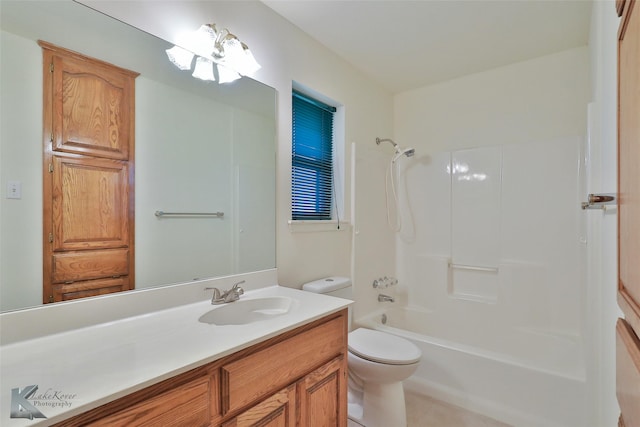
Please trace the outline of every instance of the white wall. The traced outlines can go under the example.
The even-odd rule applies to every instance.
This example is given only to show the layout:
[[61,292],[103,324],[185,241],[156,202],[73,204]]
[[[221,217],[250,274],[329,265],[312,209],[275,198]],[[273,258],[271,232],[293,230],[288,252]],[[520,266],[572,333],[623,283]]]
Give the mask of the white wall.
[[[274,268],[275,226],[271,212],[275,209],[274,190],[275,157],[273,139],[275,125],[272,118],[240,109],[147,78],[142,75],[136,79],[136,174],[135,178],[136,246],[135,276],[137,289],[243,272]],[[223,212],[223,218],[155,218],[155,210],[170,212]]]
[[492,146],[551,139],[560,136],[584,135],[586,127],[585,105],[588,101],[589,66],[587,48],[577,48],[556,54],[530,60],[411,91],[398,94],[395,98],[394,125],[397,143],[415,146],[419,155],[482,146]]
[[[2,200],[0,218],[2,222],[2,230],[0,266],[0,311],[42,304],[42,143],[42,50],[31,41],[3,31],[1,35],[3,48],[0,52],[3,72],[0,81],[1,142],[0,175]],[[6,199],[4,184],[10,180],[22,182],[22,198],[18,200]]]
[[[351,227],[342,226],[341,231],[324,231],[290,232],[287,222],[290,218],[291,123],[291,86],[293,81],[313,89],[344,106],[345,118],[345,183],[346,189],[345,220],[354,221],[350,207],[351,193],[351,153],[349,148],[352,142],[364,149],[375,145],[375,136],[388,137],[392,135],[392,96],[354,68],[259,2],[248,1],[184,2],[128,2],[84,1],[88,5],[167,40],[176,42],[182,32],[192,31],[204,23],[213,22],[228,28],[250,47],[262,69],[255,75],[256,79],[278,89],[277,220],[277,264],[280,284],[297,288],[304,282],[330,275],[354,276],[360,289],[369,284],[377,274],[393,274],[394,243],[391,233],[377,233],[385,227],[379,214],[384,208],[382,197],[365,198],[357,206],[362,213],[361,222],[356,225],[362,236],[367,236],[368,259],[366,263],[360,263],[364,271],[351,271],[352,238]],[[378,166],[368,163],[361,166],[358,173],[362,174],[361,185],[368,186],[367,180],[371,175],[379,183],[384,173],[374,168]],[[383,187],[376,185],[374,192],[384,192]],[[372,273],[372,266],[379,266]]]

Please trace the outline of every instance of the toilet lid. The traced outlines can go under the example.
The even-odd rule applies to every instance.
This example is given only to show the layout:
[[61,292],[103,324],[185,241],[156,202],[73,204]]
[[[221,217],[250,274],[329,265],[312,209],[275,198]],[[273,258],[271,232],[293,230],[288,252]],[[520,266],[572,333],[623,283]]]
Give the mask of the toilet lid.
[[379,331],[363,328],[359,328],[349,333],[348,338],[348,347],[350,352],[362,358],[375,362],[387,364],[402,365],[417,363],[421,357],[421,352],[419,348],[411,342],[403,338],[390,334]]

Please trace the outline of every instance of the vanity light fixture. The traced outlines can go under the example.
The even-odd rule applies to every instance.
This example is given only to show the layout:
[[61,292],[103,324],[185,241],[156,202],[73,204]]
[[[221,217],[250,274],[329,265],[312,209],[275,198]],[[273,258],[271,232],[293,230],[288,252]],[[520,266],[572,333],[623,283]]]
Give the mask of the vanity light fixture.
[[173,64],[181,70],[190,70],[192,61],[193,63],[194,54],[191,52],[178,46],[175,46],[170,49],[167,49],[166,52],[169,59]]
[[196,62],[192,76],[199,79],[207,81],[215,81],[213,70],[213,65],[212,61],[206,58],[200,56],[196,58]]
[[227,83],[238,79],[242,76],[250,76],[261,68],[246,44],[243,43],[226,29],[218,30],[214,24],[207,24],[202,26],[184,42],[192,51],[176,46],[166,50],[169,60],[177,67],[182,70],[190,70],[195,55],[196,59],[192,76],[200,79],[212,81],[216,80],[213,72],[214,64],[217,71],[219,83]]

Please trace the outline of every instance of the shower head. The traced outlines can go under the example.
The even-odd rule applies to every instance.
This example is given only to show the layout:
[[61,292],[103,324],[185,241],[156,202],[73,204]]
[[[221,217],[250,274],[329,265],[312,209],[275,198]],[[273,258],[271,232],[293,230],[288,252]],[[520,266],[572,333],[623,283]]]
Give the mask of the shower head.
[[410,147],[409,147],[405,149],[400,151],[401,156],[403,154],[408,157],[410,157],[414,155],[415,153],[415,149]]
[[395,163],[398,159],[404,155],[407,157],[412,157],[415,153],[415,149],[413,148],[408,148],[402,149],[399,147],[396,148],[396,153],[392,160],[392,163]]
[[395,155],[391,161],[394,162],[403,155],[407,157],[412,157],[415,153],[415,149],[410,147],[404,148],[401,147],[392,140],[390,139],[386,139],[376,138],[376,144],[380,145],[380,143],[384,142],[388,142],[392,144],[395,150]]

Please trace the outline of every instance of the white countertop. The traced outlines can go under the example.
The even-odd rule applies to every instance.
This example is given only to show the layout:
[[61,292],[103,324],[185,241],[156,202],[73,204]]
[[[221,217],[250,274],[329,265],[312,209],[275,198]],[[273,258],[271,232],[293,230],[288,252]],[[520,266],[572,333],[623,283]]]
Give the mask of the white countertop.
[[[91,326],[0,346],[0,393],[1,399],[0,426],[46,426],[86,411],[161,381],[210,362],[347,307],[351,301],[278,286],[271,286],[246,292],[240,300],[282,295],[298,301],[288,313],[268,320],[244,325],[217,326],[199,322],[198,317],[216,307],[207,300]],[[10,418],[12,389],[24,394],[26,388],[35,384],[38,388],[28,400],[48,418]],[[21,399],[14,396],[14,403]]]

